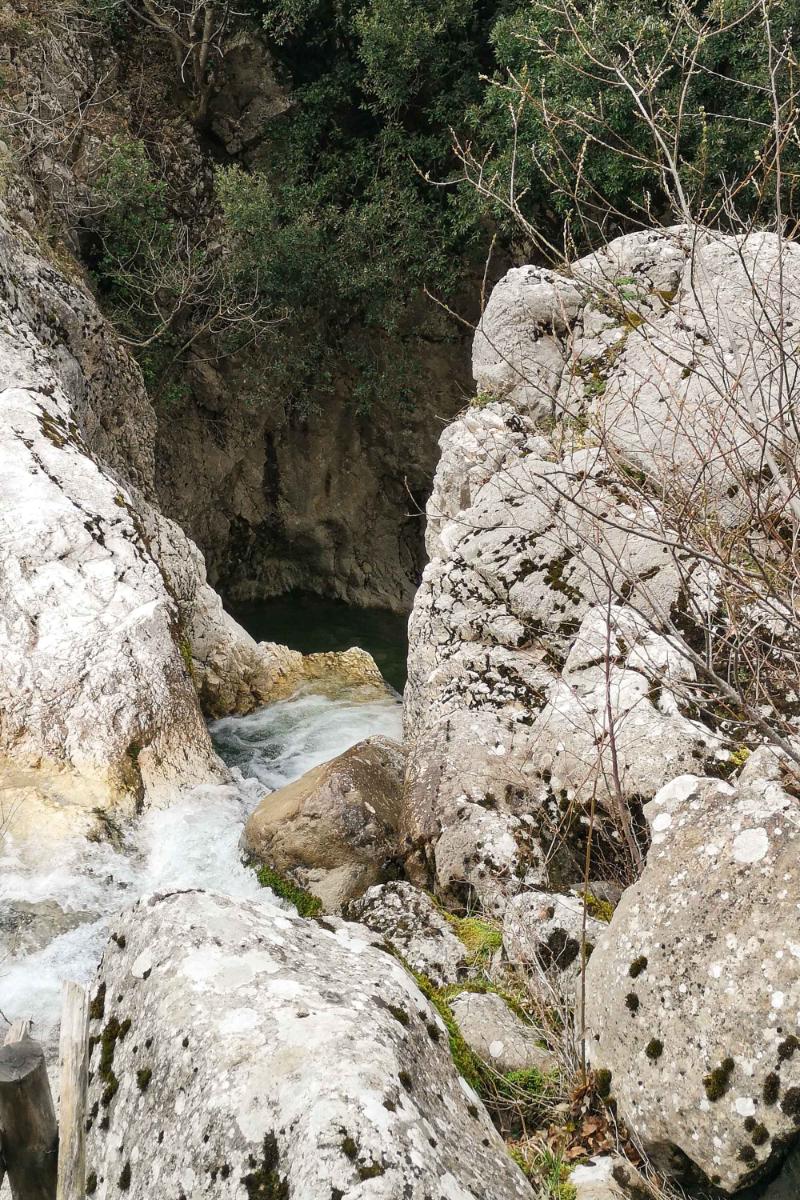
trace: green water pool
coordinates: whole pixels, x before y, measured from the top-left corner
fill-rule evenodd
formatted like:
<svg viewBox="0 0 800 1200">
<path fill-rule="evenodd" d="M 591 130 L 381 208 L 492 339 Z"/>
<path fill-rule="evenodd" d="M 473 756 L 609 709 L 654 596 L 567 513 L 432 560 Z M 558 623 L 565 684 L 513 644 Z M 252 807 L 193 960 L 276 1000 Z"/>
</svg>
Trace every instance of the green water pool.
<svg viewBox="0 0 800 1200">
<path fill-rule="evenodd" d="M 232 615 L 255 639 L 279 642 L 304 653 L 346 650 L 355 644 L 371 653 L 387 681 L 398 691 L 402 691 L 406 678 L 407 634 L 407 617 L 386 610 L 354 608 L 344 603 L 300 593 L 293 593 L 278 598 L 230 606 Z"/>
</svg>

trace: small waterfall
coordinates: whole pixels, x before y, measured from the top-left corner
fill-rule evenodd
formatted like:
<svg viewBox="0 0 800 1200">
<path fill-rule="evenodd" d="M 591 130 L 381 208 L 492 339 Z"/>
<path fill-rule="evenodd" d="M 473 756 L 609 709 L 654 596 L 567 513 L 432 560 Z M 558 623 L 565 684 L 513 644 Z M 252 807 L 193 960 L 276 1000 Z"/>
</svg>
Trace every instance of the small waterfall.
<svg viewBox="0 0 800 1200">
<path fill-rule="evenodd" d="M 121 833 L 114 844 L 77 838 L 61 846 L 56 860 L 50 844 L 17 841 L 9 836 L 0 844 L 0 1009 L 10 1021 L 20 1015 L 33 1015 L 35 1035 L 53 1051 L 57 1037 L 62 979 L 90 980 L 103 950 L 113 913 L 145 893 L 172 888 L 203 888 L 275 904 L 272 893 L 259 887 L 254 875 L 241 861 L 238 840 L 247 817 L 266 791 L 275 790 L 370 735 L 401 736 L 401 703 L 395 694 L 363 702 L 354 691 L 335 695 L 304 692 L 243 717 L 227 717 L 210 727 L 217 751 L 234 772 L 233 784 L 187 788 L 177 793 L 170 807 L 149 811 Z"/>
</svg>

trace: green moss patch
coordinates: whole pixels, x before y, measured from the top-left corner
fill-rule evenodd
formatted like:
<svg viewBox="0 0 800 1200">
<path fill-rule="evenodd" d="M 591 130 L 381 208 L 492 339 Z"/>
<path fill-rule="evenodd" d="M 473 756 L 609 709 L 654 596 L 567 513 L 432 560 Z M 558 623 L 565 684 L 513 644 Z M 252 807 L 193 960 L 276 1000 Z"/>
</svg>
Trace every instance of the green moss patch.
<svg viewBox="0 0 800 1200">
<path fill-rule="evenodd" d="M 664 1047 L 662 1041 L 657 1038 L 653 1038 L 648 1043 L 645 1049 L 646 1056 L 652 1061 L 656 1061 L 662 1056 Z"/>
<path fill-rule="evenodd" d="M 427 976 L 411 971 L 420 990 L 437 1011 L 443 1022 L 447 1031 L 452 1058 L 458 1070 L 470 1085 L 479 1093 L 488 1076 L 487 1069 L 478 1057 L 470 1048 L 461 1034 L 444 990 L 436 989 Z"/>
<path fill-rule="evenodd" d="M 588 914 L 592 917 L 605 923 L 610 923 L 614 912 L 614 907 L 610 901 L 597 898 L 593 893 L 586 891 L 582 897 Z"/>
<path fill-rule="evenodd" d="M 713 1102 L 719 1100 L 728 1091 L 735 1064 L 731 1057 L 726 1057 L 719 1066 L 711 1070 L 703 1079 L 704 1089 L 709 1100 Z"/>
<path fill-rule="evenodd" d="M 287 878 L 268 866 L 264 865 L 256 869 L 256 875 L 260 885 L 271 889 L 275 894 L 293 905 L 301 917 L 314 917 L 322 911 L 322 901 L 297 885 Z"/>
<path fill-rule="evenodd" d="M 113 1015 L 106 1024 L 101 1034 L 100 1041 L 101 1050 L 98 1071 L 100 1078 L 105 1085 L 101 1098 L 101 1103 L 107 1109 L 119 1089 L 119 1081 L 113 1069 L 113 1064 L 117 1041 L 124 1039 L 131 1026 L 130 1018 L 121 1023 Z"/>
<path fill-rule="evenodd" d="M 502 933 L 496 926 L 478 917 L 473 916 L 458 918 L 444 911 L 445 916 L 468 951 L 468 963 L 472 966 L 482 966 L 488 964 L 494 954 L 502 945 Z"/>
<path fill-rule="evenodd" d="M 288 1179 L 281 1177 L 279 1171 L 279 1153 L 275 1136 L 272 1132 L 265 1134 L 260 1162 L 251 1154 L 248 1163 L 251 1171 L 240 1179 L 247 1193 L 248 1200 L 289 1200 L 289 1188 Z"/>
</svg>

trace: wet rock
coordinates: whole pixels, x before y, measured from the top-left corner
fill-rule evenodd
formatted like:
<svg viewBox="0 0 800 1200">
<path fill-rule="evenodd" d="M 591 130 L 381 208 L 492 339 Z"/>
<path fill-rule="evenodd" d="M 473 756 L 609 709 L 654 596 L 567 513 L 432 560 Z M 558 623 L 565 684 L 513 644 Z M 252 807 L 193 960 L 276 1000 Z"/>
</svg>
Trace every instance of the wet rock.
<svg viewBox="0 0 800 1200">
<path fill-rule="evenodd" d="M 536 1029 L 521 1019 L 499 994 L 472 992 L 466 990 L 450 1000 L 450 1007 L 463 1038 L 477 1056 L 501 1073 L 534 1069 L 544 1073 L 553 1070 L 557 1065 L 554 1055 L 538 1044 Z"/>
<path fill-rule="evenodd" d="M 426 1195 L 449 1200 L 525 1200 L 533 1195 L 477 1097 L 453 1067 L 442 1022 L 397 961 L 369 944 L 373 935 L 354 924 L 308 922 L 273 907 L 197 892 L 146 898 L 118 919 L 98 975 L 105 1010 L 94 1022 L 86 1169 L 96 1178 L 96 1200 L 118 1200 L 123 1177 L 128 1200 L 152 1200 L 153 1195 L 202 1195 L 210 1200 L 232 1200 L 242 1195 L 302 1196 L 304 1200 L 324 1200 L 347 1195 L 423 1200 Z"/>
<path fill-rule="evenodd" d="M 339 911 L 344 903 L 359 896 L 372 885 L 399 855 L 398 829 L 401 809 L 404 762 L 403 747 L 389 739 L 377 736 L 360 743 L 330 762 L 312 769 L 298 780 L 265 797 L 248 820 L 241 843 L 248 852 L 282 874 L 287 874 L 321 898 L 327 911 Z"/>
<path fill-rule="evenodd" d="M 303 657 L 303 676 L 306 681 L 312 681 L 325 687 L 330 685 L 339 690 L 343 687 L 376 689 L 381 694 L 385 693 L 387 686 L 372 655 L 361 647 L 352 647 L 345 651 L 314 653 Z"/>
<path fill-rule="evenodd" d="M 751 755 L 735 785 L 717 779 L 683 775 L 662 788 L 645 810 L 653 838 L 642 878 L 625 892 L 610 925 L 602 932 L 588 966 L 586 984 L 588 1050 L 593 1067 L 611 1071 L 610 1089 L 625 1120 L 664 1167 L 675 1167 L 675 1149 L 725 1192 L 741 1189 L 782 1156 L 800 1129 L 800 1046 L 794 1031 L 800 1004 L 796 915 L 800 899 L 797 844 L 800 840 L 800 812 L 795 796 L 784 789 L 787 766 L 765 747 Z"/>
<path fill-rule="evenodd" d="M 456 936 L 451 925 L 427 894 L 406 881 L 395 881 L 370 887 L 362 898 L 349 905 L 346 914 L 348 919 L 360 922 L 385 939 L 405 960 L 411 969 L 426 975 L 436 987 L 454 983 L 468 973 L 468 952 L 463 942 Z"/>
<path fill-rule="evenodd" d="M 8 953 L 16 956 L 32 954 L 41 949 L 60 935 L 96 919 L 96 914 L 82 911 L 67 911 L 53 900 L 33 901 L 14 900 L 5 902 L 0 912 L 0 962 Z"/>
</svg>

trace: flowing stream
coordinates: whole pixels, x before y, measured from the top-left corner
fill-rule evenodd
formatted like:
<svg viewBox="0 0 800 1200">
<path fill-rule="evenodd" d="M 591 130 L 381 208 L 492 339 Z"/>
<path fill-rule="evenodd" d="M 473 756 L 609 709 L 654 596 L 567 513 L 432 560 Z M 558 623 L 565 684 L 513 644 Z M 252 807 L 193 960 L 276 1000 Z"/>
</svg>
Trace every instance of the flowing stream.
<svg viewBox="0 0 800 1200">
<path fill-rule="evenodd" d="M 354 693 L 344 691 L 335 696 L 305 692 L 245 716 L 225 718 L 210 727 L 217 751 L 233 770 L 234 784 L 192 787 L 177 793 L 169 808 L 149 811 L 123 832 L 115 844 L 76 838 L 61 847 L 55 860 L 50 845 L 7 837 L 0 845 L 0 1010 L 8 1021 L 24 1015 L 34 1017 L 34 1033 L 53 1053 L 58 1031 L 61 980 L 90 981 L 107 939 L 111 914 L 154 889 L 200 887 L 274 904 L 272 893 L 259 887 L 253 872 L 242 863 L 238 842 L 247 817 L 266 791 L 277 789 L 371 734 L 401 737 L 401 702 L 396 693 L 365 702 Z"/>
</svg>

